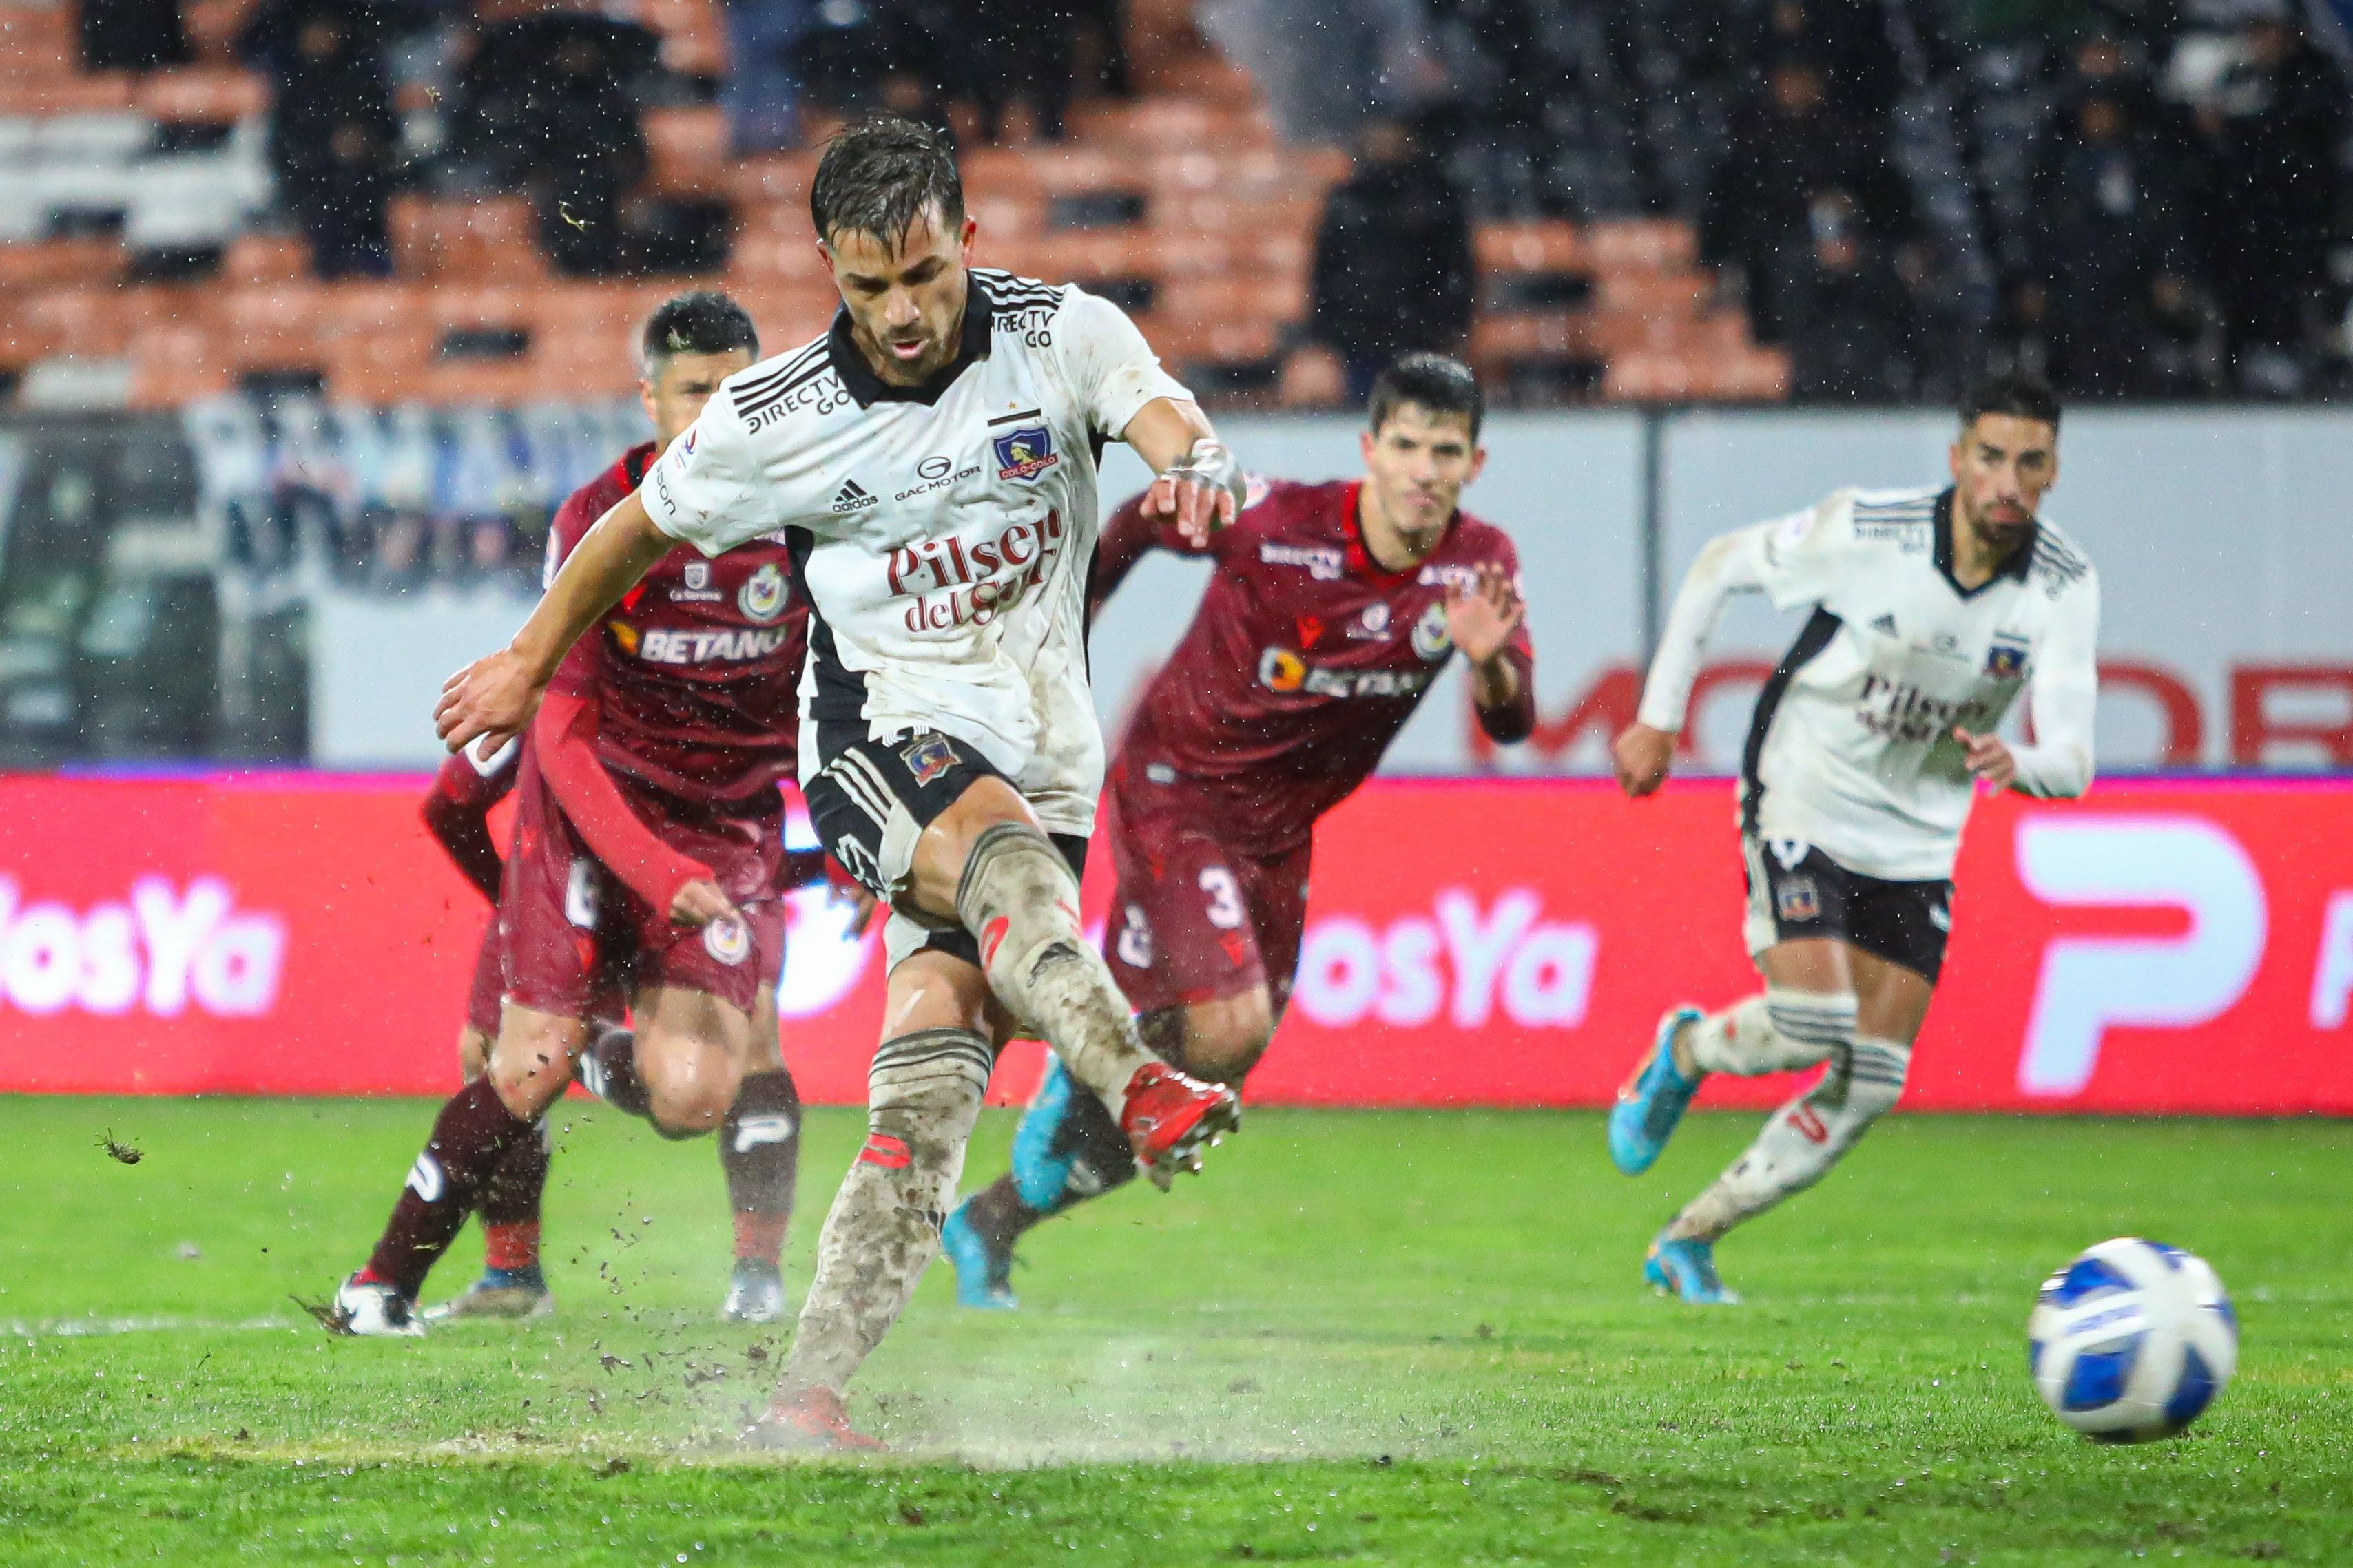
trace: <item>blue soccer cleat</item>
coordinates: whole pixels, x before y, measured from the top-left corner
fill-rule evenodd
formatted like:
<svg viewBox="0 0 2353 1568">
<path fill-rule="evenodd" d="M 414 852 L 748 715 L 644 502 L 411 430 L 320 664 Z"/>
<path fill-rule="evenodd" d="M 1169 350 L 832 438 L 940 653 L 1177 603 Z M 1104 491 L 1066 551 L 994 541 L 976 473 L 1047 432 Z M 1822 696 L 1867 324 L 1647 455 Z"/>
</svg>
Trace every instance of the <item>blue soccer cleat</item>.
<svg viewBox="0 0 2353 1568">
<path fill-rule="evenodd" d="M 459 1297 L 425 1310 L 421 1316 L 427 1324 L 470 1320 L 520 1321 L 550 1317 L 554 1311 L 553 1298 L 538 1265 L 511 1269 L 485 1268 L 483 1274 Z"/>
<path fill-rule="evenodd" d="M 1693 1305 L 1738 1305 L 1741 1298 L 1724 1286 L 1714 1266 L 1712 1242 L 1692 1238 L 1672 1238 L 1662 1236 L 1652 1244 L 1644 1265 L 1644 1279 L 1657 1289 Z"/>
<path fill-rule="evenodd" d="M 1062 1136 L 1063 1126 L 1071 1115 L 1073 1098 L 1082 1091 L 1058 1057 L 1049 1056 L 1044 1076 L 1018 1124 L 1010 1152 L 1011 1176 L 1023 1204 L 1041 1213 L 1052 1213 L 1064 1205 L 1076 1153 Z"/>
<path fill-rule="evenodd" d="M 1010 1310 L 1018 1309 L 1018 1299 L 1008 1285 L 1013 1255 L 1009 1247 L 997 1249 L 967 1218 L 973 1200 L 968 1199 L 950 1215 L 941 1229 L 943 1252 L 955 1270 L 957 1303 L 962 1307 L 987 1310 Z"/>
<path fill-rule="evenodd" d="M 1691 1101 L 1704 1074 L 1687 1080 L 1674 1066 L 1672 1046 L 1676 1031 L 1704 1016 L 1698 1009 L 1686 1005 L 1672 1009 L 1659 1021 L 1652 1051 L 1620 1089 L 1609 1114 L 1608 1131 L 1610 1159 L 1622 1174 L 1639 1175 L 1655 1163 Z"/>
</svg>

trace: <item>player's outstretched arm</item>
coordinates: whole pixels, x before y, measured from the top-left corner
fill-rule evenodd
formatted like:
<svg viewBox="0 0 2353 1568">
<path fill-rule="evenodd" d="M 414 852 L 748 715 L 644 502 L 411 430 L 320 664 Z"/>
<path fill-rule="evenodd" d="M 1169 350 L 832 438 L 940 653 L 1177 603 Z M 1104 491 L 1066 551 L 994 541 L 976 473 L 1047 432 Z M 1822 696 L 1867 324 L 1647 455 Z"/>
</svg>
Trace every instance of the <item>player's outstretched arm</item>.
<svg viewBox="0 0 2353 1568">
<path fill-rule="evenodd" d="M 653 834 L 629 806 L 595 752 L 599 717 L 595 699 L 559 689 L 547 695 L 533 722 L 533 734 L 543 773 L 562 811 L 595 856 L 635 894 L 679 925 L 697 927 L 737 912 L 706 865 L 671 848 Z"/>
<path fill-rule="evenodd" d="M 448 679 L 435 712 L 437 731 L 452 752 L 485 735 L 499 746 L 525 729 L 550 679 L 572 645 L 670 549 L 674 542 L 657 529 L 634 492 L 608 511 L 573 549 L 529 618 L 507 647 L 479 659 Z"/>
<path fill-rule="evenodd" d="M 1636 723 L 1620 734 L 1613 747 L 1615 772 L 1622 791 L 1633 799 L 1656 792 L 1670 772 L 1675 738 L 1685 721 L 1687 706 L 1707 642 L 1725 601 L 1732 594 L 1763 587 L 1767 571 L 1769 532 L 1781 524 L 1765 523 L 1722 535 L 1704 548 L 1687 574 L 1662 630 L 1660 645 L 1652 659 Z"/>
<path fill-rule="evenodd" d="M 1244 477 L 1236 458 L 1221 441 L 1196 403 L 1161 395 L 1142 406 L 1119 436 L 1150 466 L 1157 476 L 1143 500 L 1141 513 L 1148 521 L 1172 523 L 1182 540 L 1196 548 L 1206 548 L 1211 532 L 1233 523 L 1244 497 Z"/>
<path fill-rule="evenodd" d="M 1474 708 L 1483 731 L 1497 743 L 1514 744 L 1526 738 L 1534 728 L 1533 656 L 1525 630 L 1525 606 L 1510 571 L 1500 565 L 1482 566 L 1474 582 L 1450 585 L 1445 612 L 1450 638 L 1470 665 Z"/>
</svg>

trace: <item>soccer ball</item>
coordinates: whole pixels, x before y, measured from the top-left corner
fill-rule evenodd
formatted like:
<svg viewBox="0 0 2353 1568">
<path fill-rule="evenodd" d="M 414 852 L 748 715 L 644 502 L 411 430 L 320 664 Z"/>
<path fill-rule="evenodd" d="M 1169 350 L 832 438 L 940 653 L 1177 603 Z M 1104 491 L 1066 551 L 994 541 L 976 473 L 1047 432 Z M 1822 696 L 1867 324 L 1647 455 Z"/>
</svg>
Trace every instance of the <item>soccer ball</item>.
<svg viewBox="0 0 2353 1568">
<path fill-rule="evenodd" d="M 2042 1399 L 2063 1423 L 2094 1440 L 2135 1442 L 2177 1435 L 2201 1413 L 2230 1380 L 2237 1360 L 2237 1324 L 2232 1306 L 2214 1270 L 2201 1259 L 2175 1247 L 2124 1237 L 2101 1243 L 2082 1254 L 2043 1283 L 2028 1325 L 2031 1373 Z"/>
</svg>

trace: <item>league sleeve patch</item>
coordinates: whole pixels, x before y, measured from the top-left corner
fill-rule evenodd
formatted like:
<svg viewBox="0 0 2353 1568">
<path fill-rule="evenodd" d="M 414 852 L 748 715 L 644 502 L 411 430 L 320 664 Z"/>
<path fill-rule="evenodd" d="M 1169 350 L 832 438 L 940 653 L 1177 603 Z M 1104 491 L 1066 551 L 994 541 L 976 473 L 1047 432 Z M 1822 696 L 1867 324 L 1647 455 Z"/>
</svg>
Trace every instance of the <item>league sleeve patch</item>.
<svg viewBox="0 0 2353 1568">
<path fill-rule="evenodd" d="M 749 931 L 742 921 L 733 917 L 726 917 L 707 923 L 702 929 L 702 942 L 707 952 L 716 961 L 730 967 L 741 964 L 751 955 L 751 940 Z"/>
<path fill-rule="evenodd" d="M 963 760 L 947 739 L 937 735 L 928 735 L 902 750 L 900 755 L 909 769 L 917 788 L 926 787 Z"/>
</svg>

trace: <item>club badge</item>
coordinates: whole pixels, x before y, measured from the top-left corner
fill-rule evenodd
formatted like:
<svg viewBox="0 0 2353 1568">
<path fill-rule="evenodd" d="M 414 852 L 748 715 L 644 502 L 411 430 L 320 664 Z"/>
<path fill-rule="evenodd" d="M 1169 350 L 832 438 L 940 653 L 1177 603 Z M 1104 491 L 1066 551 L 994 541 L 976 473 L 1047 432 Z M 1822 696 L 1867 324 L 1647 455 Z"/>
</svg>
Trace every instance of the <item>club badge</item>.
<svg viewBox="0 0 2353 1568">
<path fill-rule="evenodd" d="M 1794 922 L 1812 921 L 1820 916 L 1820 902 L 1815 884 L 1810 878 L 1791 878 L 1781 882 L 1776 889 L 1777 907 L 1780 920 Z"/>
<path fill-rule="evenodd" d="M 944 737 L 930 735 L 902 750 L 901 756 L 910 771 L 918 788 L 928 786 L 962 760 L 959 754 Z"/>
<path fill-rule="evenodd" d="M 751 939 L 744 923 L 736 917 L 725 917 L 706 923 L 702 929 L 702 942 L 707 952 L 718 963 L 731 967 L 740 965 L 751 955 Z"/>
<path fill-rule="evenodd" d="M 743 584 L 738 595 L 739 607 L 748 618 L 764 623 L 774 619 L 783 611 L 786 596 L 785 578 L 776 564 L 771 563 L 762 566 Z"/>
<path fill-rule="evenodd" d="M 1428 662 L 1444 658 L 1451 650 L 1452 645 L 1447 624 L 1445 604 L 1441 601 L 1432 601 L 1416 623 L 1411 637 L 1412 647 L 1417 654 Z"/>
<path fill-rule="evenodd" d="M 1989 647 L 1984 670 L 1986 677 L 1994 679 L 2014 679 L 2022 676 L 2028 661 L 2029 647 L 2025 639 L 2016 634 L 1998 632 L 1994 636 Z"/>
<path fill-rule="evenodd" d="M 1042 425 L 1023 426 L 994 438 L 993 449 L 999 465 L 997 478 L 1029 482 L 1059 462 L 1050 429 Z"/>
</svg>

